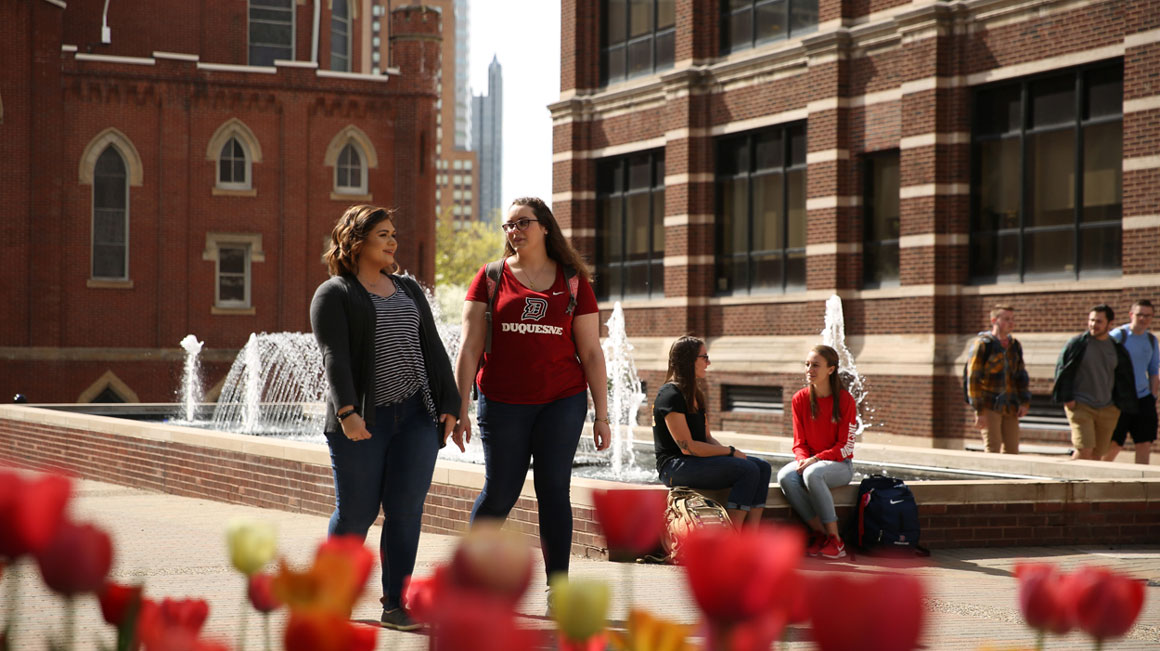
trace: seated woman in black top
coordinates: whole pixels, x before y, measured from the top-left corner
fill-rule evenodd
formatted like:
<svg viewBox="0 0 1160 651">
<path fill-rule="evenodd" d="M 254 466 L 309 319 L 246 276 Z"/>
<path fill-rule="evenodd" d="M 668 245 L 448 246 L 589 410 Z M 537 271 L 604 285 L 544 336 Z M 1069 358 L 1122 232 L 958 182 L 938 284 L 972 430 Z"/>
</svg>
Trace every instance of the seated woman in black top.
<svg viewBox="0 0 1160 651">
<path fill-rule="evenodd" d="M 658 392 L 653 406 L 653 434 L 658 474 L 666 485 L 705 489 L 731 488 L 726 506 L 735 526 L 740 527 L 744 522 L 754 527 L 760 522 L 767 495 L 771 473 L 771 466 L 763 459 L 748 456 L 733 447 L 720 444 L 709 433 L 705 395 L 701 386 L 706 376 L 709 359 L 703 340 L 685 335 L 671 345 L 665 383 Z"/>
</svg>

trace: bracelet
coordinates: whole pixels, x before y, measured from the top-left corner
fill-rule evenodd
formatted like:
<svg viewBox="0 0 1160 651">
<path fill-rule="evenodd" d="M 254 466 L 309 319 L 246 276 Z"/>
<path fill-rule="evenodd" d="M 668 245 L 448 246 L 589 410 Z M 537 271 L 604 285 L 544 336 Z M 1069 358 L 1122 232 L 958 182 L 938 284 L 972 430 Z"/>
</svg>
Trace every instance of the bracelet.
<svg viewBox="0 0 1160 651">
<path fill-rule="evenodd" d="M 733 457 L 735 454 L 735 447 L 731 445 L 729 447 L 730 452 L 729 456 Z"/>
<path fill-rule="evenodd" d="M 352 408 L 337 414 L 337 418 L 340 422 L 357 412 L 354 408 Z"/>
<path fill-rule="evenodd" d="M 608 417 L 602 418 L 595 418 L 594 416 L 594 422 L 603 422 L 608 425 L 610 425 L 610 420 Z"/>
</svg>

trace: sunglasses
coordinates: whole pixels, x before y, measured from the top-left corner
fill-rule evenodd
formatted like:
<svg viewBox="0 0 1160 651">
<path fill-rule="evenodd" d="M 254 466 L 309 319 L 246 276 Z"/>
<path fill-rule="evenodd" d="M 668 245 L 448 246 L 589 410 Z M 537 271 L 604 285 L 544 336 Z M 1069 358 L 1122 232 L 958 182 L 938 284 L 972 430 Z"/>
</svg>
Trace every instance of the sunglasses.
<svg viewBox="0 0 1160 651">
<path fill-rule="evenodd" d="M 525 231 L 531 223 L 540 221 L 538 219 L 522 218 L 513 222 L 505 223 L 501 225 L 501 227 L 505 233 L 510 233 L 518 229 L 520 231 Z"/>
</svg>

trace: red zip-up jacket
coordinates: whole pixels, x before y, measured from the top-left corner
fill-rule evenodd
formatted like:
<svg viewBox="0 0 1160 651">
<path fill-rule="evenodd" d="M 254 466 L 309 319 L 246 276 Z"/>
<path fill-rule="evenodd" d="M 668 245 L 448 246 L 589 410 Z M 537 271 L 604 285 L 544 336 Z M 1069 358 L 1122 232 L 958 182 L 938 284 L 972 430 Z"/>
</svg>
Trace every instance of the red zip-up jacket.
<svg viewBox="0 0 1160 651">
<path fill-rule="evenodd" d="M 798 391 L 791 400 L 793 423 L 793 449 L 796 459 L 805 459 L 814 455 L 818 460 L 841 461 L 852 458 L 855 440 L 854 436 L 857 426 L 855 401 L 849 392 L 842 390 L 840 398 L 840 409 L 841 417 L 838 423 L 832 423 L 832 396 L 817 399 L 818 407 L 818 419 L 811 418 L 809 386 Z"/>
</svg>

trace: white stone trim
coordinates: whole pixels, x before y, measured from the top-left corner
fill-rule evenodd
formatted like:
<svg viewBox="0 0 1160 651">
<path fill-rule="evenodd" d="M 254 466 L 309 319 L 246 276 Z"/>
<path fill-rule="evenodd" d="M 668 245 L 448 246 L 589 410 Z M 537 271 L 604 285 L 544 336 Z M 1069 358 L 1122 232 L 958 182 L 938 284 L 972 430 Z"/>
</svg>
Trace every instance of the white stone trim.
<svg viewBox="0 0 1160 651">
<path fill-rule="evenodd" d="M 997 81 L 1028 76 L 1040 73 L 1122 56 L 1125 52 L 1123 43 L 1081 51 L 993 69 L 972 74 L 966 77 L 966 84 L 972 86 Z M 1128 111 L 1125 102 L 1125 113 Z"/>
<path fill-rule="evenodd" d="M 946 132 L 942 133 L 931 133 L 914 136 L 902 137 L 899 142 L 899 148 L 902 150 L 913 149 L 932 146 L 943 145 L 966 144 L 970 142 L 970 134 L 966 132 Z"/>
<path fill-rule="evenodd" d="M 665 216 L 663 220 L 663 224 L 666 228 L 670 227 L 683 226 L 698 224 L 710 224 L 715 222 L 715 215 L 711 213 L 707 214 L 685 214 L 669 216 Z"/>
<path fill-rule="evenodd" d="M 317 69 L 318 65 L 317 62 L 311 61 L 285 60 L 286 59 L 275 59 L 273 63 L 275 67 L 292 67 L 310 69 Z"/>
<path fill-rule="evenodd" d="M 85 147 L 80 158 L 78 173 L 78 182 L 83 185 L 92 185 L 94 181 L 94 168 L 97 160 L 107 146 L 114 145 L 122 157 L 126 167 L 127 176 L 129 185 L 133 187 L 140 187 L 143 183 L 143 172 L 144 168 L 141 156 L 132 141 L 122 131 L 110 126 L 94 136 Z"/>
<path fill-rule="evenodd" d="M 913 248 L 937 246 L 948 246 L 965 245 L 969 243 L 969 236 L 966 234 L 954 233 L 950 234 L 938 233 L 927 233 L 923 234 L 902 236 L 899 239 L 899 248 Z"/>
<path fill-rule="evenodd" d="M 1147 97 L 1123 101 L 1123 114 L 1160 109 L 1160 94 Z"/>
<path fill-rule="evenodd" d="M 779 113 L 762 116 L 715 126 L 710 128 L 711 135 L 716 136 L 742 132 L 807 119 L 811 111 L 807 109 L 797 109 Z"/>
<path fill-rule="evenodd" d="M 153 66 L 156 63 L 154 58 L 121 56 L 81 53 L 77 52 L 75 56 L 76 60 L 106 63 L 112 63 Z"/>
<path fill-rule="evenodd" d="M 683 173 L 679 174 L 667 175 L 664 178 L 664 186 L 668 187 L 693 183 L 698 183 L 713 182 L 716 178 L 713 173 Z"/>
<path fill-rule="evenodd" d="M 578 237 L 589 237 L 594 238 L 596 235 L 596 228 L 575 228 L 569 227 L 567 228 L 561 228 L 562 235 L 567 238 Z"/>
<path fill-rule="evenodd" d="M 1122 229 L 1126 230 L 1147 229 L 1160 227 L 1160 215 L 1149 215 L 1145 216 L 1131 216 L 1122 218 Z"/>
<path fill-rule="evenodd" d="M 685 127 L 667 131 L 666 130 L 665 135 L 666 140 L 676 140 L 703 137 L 709 135 L 709 128 L 693 128 Z"/>
<path fill-rule="evenodd" d="M 806 200 L 806 210 L 814 210 L 829 209 L 843 207 L 855 207 L 861 205 L 861 197 L 856 195 L 841 196 L 835 195 L 830 196 L 810 198 Z"/>
<path fill-rule="evenodd" d="M 163 59 L 196 62 L 200 59 L 199 55 L 184 53 L 179 53 L 164 51 L 153 51 L 151 56 L 155 59 Z"/>
<path fill-rule="evenodd" d="M 1124 172 L 1146 170 L 1160 168 L 1160 155 L 1146 156 L 1126 158 L 1123 159 L 1122 169 Z"/>
<path fill-rule="evenodd" d="M 390 77 L 386 75 L 349 72 L 318 69 L 315 76 L 322 78 L 335 78 L 362 81 L 369 81 L 383 83 L 387 83 Z"/>
<path fill-rule="evenodd" d="M 67 4 L 62 0 L 43 0 L 43 1 L 62 9 L 67 9 Z"/>
<path fill-rule="evenodd" d="M 590 200 L 595 199 L 595 191 L 565 191 L 565 192 L 552 193 L 552 203 L 562 203 L 577 200 Z"/>
<path fill-rule="evenodd" d="M 839 243 L 831 242 L 830 243 L 812 244 L 807 244 L 805 251 L 807 257 L 823 255 L 852 254 L 862 253 L 862 242 Z"/>
<path fill-rule="evenodd" d="M 73 53 L 77 52 L 78 48 L 76 45 L 68 44 L 61 44 L 61 51 L 68 53 Z"/>
<path fill-rule="evenodd" d="M 850 157 L 849 150 L 837 148 L 815 152 L 811 152 L 807 153 L 806 160 L 807 165 L 837 161 L 838 160 L 848 160 Z"/>
<path fill-rule="evenodd" d="M 634 141 L 592 150 L 587 150 L 585 157 L 595 159 L 610 157 L 652 149 L 663 148 L 666 143 L 664 137 L 659 137 L 646 140 Z"/>
<path fill-rule="evenodd" d="M 1157 43 L 1160 43 L 1160 29 L 1155 29 L 1126 35 L 1124 39 L 1124 44 L 1126 48 L 1139 47 Z"/>
<path fill-rule="evenodd" d="M 197 66 L 198 70 L 225 72 L 257 73 L 262 74 L 277 74 L 277 68 L 270 66 L 255 66 L 232 64 L 210 63 L 205 63 L 198 61 Z"/>
<path fill-rule="evenodd" d="M 583 159 L 586 152 L 580 151 L 566 151 L 562 152 L 557 152 L 552 154 L 552 161 L 553 163 L 569 161 L 575 159 Z"/>
<path fill-rule="evenodd" d="M 663 261 L 663 267 L 680 267 L 698 265 L 710 265 L 715 263 L 716 259 L 715 255 L 696 255 L 692 256 L 682 255 L 676 255 L 674 256 L 664 256 Z"/>
<path fill-rule="evenodd" d="M 900 187 L 899 192 L 900 199 L 907 199 L 940 195 L 962 195 L 969 194 L 970 190 L 969 184 L 954 183 L 952 184 L 926 184 L 906 186 Z"/>
</svg>

